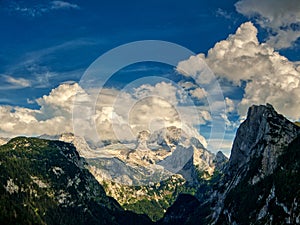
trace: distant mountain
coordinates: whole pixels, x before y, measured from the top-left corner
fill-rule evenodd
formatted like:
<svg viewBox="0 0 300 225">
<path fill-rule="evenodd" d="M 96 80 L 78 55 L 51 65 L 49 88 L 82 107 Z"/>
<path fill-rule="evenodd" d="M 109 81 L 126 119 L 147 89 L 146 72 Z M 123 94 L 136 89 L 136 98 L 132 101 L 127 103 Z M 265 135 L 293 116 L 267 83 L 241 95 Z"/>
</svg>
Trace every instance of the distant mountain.
<svg viewBox="0 0 300 225">
<path fill-rule="evenodd" d="M 80 158 L 75 148 L 72 144 L 56 141 L 43 140 L 35 138 L 18 137 L 11 140 L 5 145 L 0 146 L 0 224 L 117 224 L 151 224 L 151 221 L 145 216 L 138 215 L 124 211 L 120 205 L 113 199 L 107 196 L 101 185 L 95 179 L 91 173 L 83 167 L 87 164 L 84 159 Z"/>
<path fill-rule="evenodd" d="M 148 131 L 140 131 L 135 142 L 123 144 L 119 143 L 114 143 L 108 144 L 100 148 L 95 148 L 82 138 L 69 133 L 47 138 L 55 138 L 67 142 L 73 143 L 76 147 L 80 155 L 85 158 L 88 163 L 86 166 L 95 177 L 103 186 L 107 194 L 115 199 L 125 208 L 138 213 L 147 214 L 153 220 L 157 220 L 161 218 L 166 210 L 175 200 L 180 193 L 192 193 L 197 195 L 201 199 L 204 194 L 197 191 L 198 187 L 203 185 L 207 188 L 207 180 L 211 178 L 216 170 L 221 172 L 228 159 L 220 152 L 216 155 L 208 151 L 200 142 L 197 138 L 188 136 L 182 129 L 172 126 L 155 131 L 151 133 Z"/>
<path fill-rule="evenodd" d="M 176 202 L 167 212 L 165 216 L 159 223 L 164 224 L 226 224 L 230 225 L 235 224 L 300 224 L 300 128 L 276 112 L 271 105 L 267 104 L 266 106 L 252 106 L 248 112 L 247 118 L 241 125 L 238 130 L 233 146 L 229 163 L 225 166 L 223 176 L 214 186 L 214 190 L 211 195 L 205 202 L 199 202 L 197 206 L 192 208 L 187 203 L 183 210 L 188 213 L 179 214 L 174 214 L 181 206 Z"/>
</svg>

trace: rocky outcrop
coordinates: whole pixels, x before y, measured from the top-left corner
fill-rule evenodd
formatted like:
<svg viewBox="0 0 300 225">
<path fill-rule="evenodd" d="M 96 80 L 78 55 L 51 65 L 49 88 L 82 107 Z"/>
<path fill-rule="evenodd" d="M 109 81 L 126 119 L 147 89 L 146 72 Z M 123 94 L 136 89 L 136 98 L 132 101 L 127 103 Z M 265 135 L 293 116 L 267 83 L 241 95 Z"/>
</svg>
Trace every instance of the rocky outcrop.
<svg viewBox="0 0 300 225">
<path fill-rule="evenodd" d="M 277 113 L 271 105 L 267 104 L 266 106 L 254 106 L 250 107 L 247 115 L 247 119 L 241 124 L 238 130 L 234 141 L 228 168 L 227 172 L 230 174 L 236 174 L 239 169 L 249 163 L 252 158 L 262 157 L 262 175 L 268 175 L 272 173 L 277 164 L 277 157 L 282 154 L 283 149 L 299 134 L 299 128 L 294 124 L 281 115 Z"/>
<path fill-rule="evenodd" d="M 300 224 L 300 195 L 299 191 L 300 177 L 300 128 L 281 115 L 277 113 L 271 105 L 266 105 L 254 106 L 250 107 L 247 115 L 247 119 L 240 125 L 235 138 L 229 161 L 224 167 L 224 173 L 222 177 L 214 187 L 214 191 L 210 194 L 210 198 L 195 209 L 186 217 L 184 221 L 180 218 L 182 224 L 193 224 L 197 223 L 204 224 L 234 225 L 245 224 Z M 223 161 L 221 154 L 217 154 L 216 161 Z M 216 163 L 216 166 L 221 164 Z"/>
<path fill-rule="evenodd" d="M 242 123 L 237 132 L 228 165 L 226 169 L 224 180 L 220 184 L 224 191 L 218 191 L 218 198 L 219 202 L 215 208 L 217 212 L 213 220 L 218 224 L 228 224 L 221 221 L 225 218 L 232 224 L 239 224 L 243 223 L 247 220 L 250 224 L 260 220 L 263 225 L 265 219 L 274 217 L 274 211 L 267 206 L 271 204 L 271 199 L 276 199 L 278 194 L 277 190 L 281 190 L 283 185 L 289 185 L 283 181 L 282 185 L 275 181 L 281 172 L 282 168 L 286 166 L 286 162 L 282 162 L 282 157 L 289 156 L 288 149 L 291 144 L 300 134 L 300 128 L 281 115 L 277 113 L 271 105 L 254 106 L 250 107 L 247 115 L 247 119 Z M 257 209 L 259 204 L 266 204 L 261 210 Z M 294 197 L 299 198 L 298 193 L 293 193 Z M 282 220 L 274 222 L 279 223 L 287 222 Z M 243 197 L 239 196 L 243 193 Z M 279 178 L 284 180 L 284 177 Z M 247 214 L 249 214 L 246 220 Z"/>
<path fill-rule="evenodd" d="M 115 198 L 124 208 L 148 214 L 154 220 L 160 219 L 165 211 L 174 201 L 179 193 L 183 192 L 191 192 L 198 184 L 198 179 L 207 179 L 213 174 L 215 166 L 215 155 L 204 148 L 198 139 L 194 137 L 189 137 L 182 129 L 174 127 L 168 127 L 156 131 L 152 133 L 148 131 L 142 131 L 138 134 L 136 142 L 131 149 L 124 145 L 108 145 L 98 151 L 114 157 L 88 159 L 90 170 L 98 180 L 105 188 L 107 194 Z M 152 211 L 147 208 L 155 206 Z M 203 174 L 200 178 L 198 170 Z"/>
<path fill-rule="evenodd" d="M 281 115 L 277 113 L 271 105 L 267 104 L 268 105 L 252 106 L 249 108 L 246 120 L 241 124 L 237 132 L 233 145 L 230 158 L 223 179 L 219 185 L 219 190 L 216 190 L 215 194 L 216 198 L 214 200 L 216 203 L 212 210 L 214 211 L 212 218 L 212 221 L 220 221 L 219 217 L 229 213 L 230 209 L 226 209 L 226 201 L 230 198 L 232 192 L 243 183 L 245 183 L 253 185 L 258 183 L 273 173 L 278 165 L 278 159 L 284 152 L 287 147 L 300 133 L 300 128 Z"/>
<path fill-rule="evenodd" d="M 157 149 L 158 148 L 162 148 L 166 149 L 170 151 L 174 151 L 178 145 L 185 146 L 188 144 L 191 137 L 188 136 L 185 131 L 180 128 L 178 128 L 174 126 L 170 126 L 170 127 L 163 128 L 155 131 L 151 134 L 148 141 L 147 140 L 147 145 L 153 150 Z"/>
<path fill-rule="evenodd" d="M 221 151 L 218 151 L 215 157 L 213 162 L 215 165 L 215 169 L 219 171 L 223 171 L 226 165 L 227 165 L 228 159 Z"/>
<path fill-rule="evenodd" d="M 149 150 L 149 149 L 147 145 L 147 141 L 148 141 L 150 136 L 150 132 L 145 130 L 146 131 L 142 131 L 138 133 L 137 140 L 137 144 L 136 149 L 139 150 Z"/>
</svg>

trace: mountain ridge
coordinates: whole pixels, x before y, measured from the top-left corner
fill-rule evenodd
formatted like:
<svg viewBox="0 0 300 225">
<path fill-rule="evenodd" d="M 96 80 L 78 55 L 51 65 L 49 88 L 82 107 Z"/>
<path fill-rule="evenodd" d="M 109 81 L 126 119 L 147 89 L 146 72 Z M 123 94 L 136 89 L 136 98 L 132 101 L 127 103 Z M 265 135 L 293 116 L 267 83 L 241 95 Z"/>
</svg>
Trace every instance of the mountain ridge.
<svg viewBox="0 0 300 225">
<path fill-rule="evenodd" d="M 276 112 L 272 106 L 268 104 L 267 105 L 253 106 L 249 108 L 248 114 L 246 120 L 240 125 L 232 148 L 232 152 L 228 163 L 225 167 L 223 176 L 213 188 L 214 190 L 209 198 L 203 203 L 199 203 L 198 206 L 183 218 L 172 219 L 172 211 L 167 212 L 160 224 L 193 224 L 197 223 L 204 224 L 269 224 L 268 221 L 272 224 L 284 223 L 289 224 L 299 224 L 300 214 L 298 213 L 298 217 L 291 218 L 286 210 L 292 210 L 289 202 L 281 194 L 283 189 L 290 183 L 294 185 L 289 189 L 293 192 L 287 192 L 286 194 L 290 199 L 294 199 L 296 205 L 300 197 L 300 193 L 296 191 L 299 187 L 300 181 L 299 173 L 300 169 L 298 165 L 300 146 L 293 142 L 299 143 L 300 128 Z M 300 212 L 297 206 L 292 212 Z M 286 172 L 287 178 L 282 177 Z M 289 166 L 286 161 L 292 162 Z M 291 147 L 294 151 L 290 151 Z M 282 158 L 286 158 L 285 162 Z"/>
<path fill-rule="evenodd" d="M 64 134 L 57 138 L 61 140 L 73 143 L 82 157 L 86 157 L 88 164 L 87 168 L 104 187 L 106 193 L 114 198 L 126 209 L 132 210 L 139 213 L 146 213 L 154 220 L 160 219 L 165 211 L 175 200 L 179 193 L 195 193 L 197 185 L 204 185 L 198 180 L 208 179 L 212 176 L 215 169 L 215 163 L 219 167 L 216 169 L 223 170 L 221 166 L 228 161 L 226 157 L 219 152 L 219 158 L 204 148 L 198 139 L 189 137 L 184 131 L 174 126 L 160 129 L 152 133 L 148 131 L 142 131 L 138 134 L 136 142 L 123 144 L 119 143 L 110 144 L 97 149 L 96 151 L 92 149 L 85 140 L 72 134 Z M 131 179 L 131 177 L 145 173 L 149 170 L 157 171 L 148 178 L 149 184 L 143 183 L 134 183 Z M 152 212 L 146 208 L 153 208 Z"/>
<path fill-rule="evenodd" d="M 88 170 L 84 168 L 85 162 L 79 155 L 73 145 L 65 142 L 44 140 L 35 138 L 18 137 L 10 140 L 7 144 L 0 146 L 0 184 L 0 199 L 0 224 L 85 224 L 89 223 L 94 224 L 125 224 L 129 221 L 136 224 L 142 223 L 151 224 L 151 221 L 146 217 L 137 215 L 124 211 L 117 201 L 107 196 L 103 189 Z"/>
</svg>

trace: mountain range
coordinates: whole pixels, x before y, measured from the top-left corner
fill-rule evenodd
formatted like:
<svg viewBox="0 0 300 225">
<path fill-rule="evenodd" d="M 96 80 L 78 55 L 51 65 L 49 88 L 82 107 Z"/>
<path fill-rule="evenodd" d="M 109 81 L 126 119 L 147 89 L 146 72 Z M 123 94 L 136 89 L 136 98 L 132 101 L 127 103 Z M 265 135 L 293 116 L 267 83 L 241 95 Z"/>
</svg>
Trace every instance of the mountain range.
<svg viewBox="0 0 300 225">
<path fill-rule="evenodd" d="M 11 140 L 1 140 L 0 153 L 1 186 L 0 220 L 2 224 L 154 224 L 186 224 L 300 224 L 300 209 L 299 205 L 300 193 L 300 127 L 276 112 L 272 106 L 268 104 L 249 107 L 247 118 L 240 126 L 237 132 L 229 160 L 220 152 L 214 154 L 205 148 L 197 138 L 188 136 L 182 129 L 175 127 L 168 127 L 153 132 L 143 131 L 139 133 L 136 141 L 127 144 L 109 142 L 103 146 L 93 147 L 84 139 L 71 134 L 52 136 L 44 135 L 38 138 L 17 137 Z"/>
<path fill-rule="evenodd" d="M 198 188 L 213 176 L 214 172 L 221 171 L 228 159 L 220 151 L 215 155 L 206 149 L 197 138 L 188 136 L 182 129 L 173 126 L 157 130 L 151 134 L 149 131 L 141 131 L 137 136 L 136 141 L 124 144 L 107 141 L 107 145 L 96 148 L 83 138 L 70 133 L 54 136 L 48 136 L 44 135 L 39 138 L 54 139 L 74 144 L 79 153 L 87 162 L 87 168 L 104 188 L 106 194 L 116 199 L 123 208 L 141 214 L 146 214 L 154 221 L 161 219 L 166 211 L 173 203 L 180 193 L 186 193 L 195 194 Z M 199 193 L 199 197 L 205 193 Z"/>
</svg>

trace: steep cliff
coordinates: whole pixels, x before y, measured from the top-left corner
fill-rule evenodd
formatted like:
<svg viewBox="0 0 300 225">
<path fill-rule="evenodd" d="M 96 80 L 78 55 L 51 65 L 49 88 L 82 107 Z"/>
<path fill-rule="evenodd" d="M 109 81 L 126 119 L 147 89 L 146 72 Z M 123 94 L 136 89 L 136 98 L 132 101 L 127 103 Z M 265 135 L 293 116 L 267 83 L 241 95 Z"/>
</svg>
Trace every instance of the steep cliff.
<svg viewBox="0 0 300 225">
<path fill-rule="evenodd" d="M 255 106 L 250 107 L 248 113 L 247 118 L 240 126 L 237 132 L 233 145 L 230 159 L 228 163 L 225 167 L 223 176 L 214 186 L 214 190 L 209 198 L 205 202 L 199 203 L 198 207 L 186 209 L 185 215 L 178 216 L 177 220 L 173 220 L 172 224 L 237 224 L 300 224 L 300 147 L 299 143 L 300 139 L 300 128 L 276 112 L 272 106 L 268 104 L 267 105 Z M 172 211 L 167 213 L 161 223 L 168 224 L 173 215 Z"/>
</svg>

